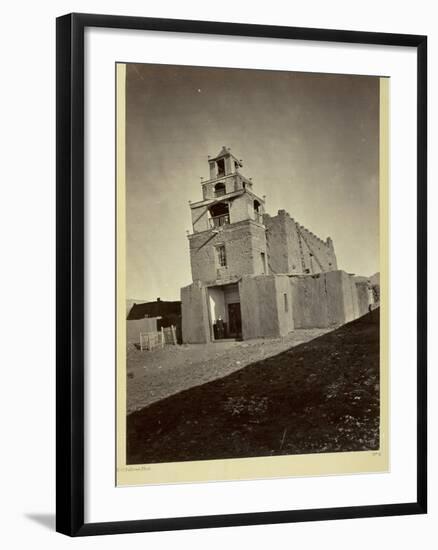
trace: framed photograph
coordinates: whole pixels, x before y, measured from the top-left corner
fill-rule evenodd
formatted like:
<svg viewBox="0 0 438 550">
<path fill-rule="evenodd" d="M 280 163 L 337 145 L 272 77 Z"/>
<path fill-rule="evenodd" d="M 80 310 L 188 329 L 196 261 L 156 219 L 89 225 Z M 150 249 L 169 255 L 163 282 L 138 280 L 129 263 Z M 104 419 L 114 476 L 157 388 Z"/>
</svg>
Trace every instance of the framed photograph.
<svg viewBox="0 0 438 550">
<path fill-rule="evenodd" d="M 57 531 L 76 536 L 427 513 L 426 430 L 426 110 L 427 40 L 422 36 L 69 13 L 57 21 Z"/>
</svg>

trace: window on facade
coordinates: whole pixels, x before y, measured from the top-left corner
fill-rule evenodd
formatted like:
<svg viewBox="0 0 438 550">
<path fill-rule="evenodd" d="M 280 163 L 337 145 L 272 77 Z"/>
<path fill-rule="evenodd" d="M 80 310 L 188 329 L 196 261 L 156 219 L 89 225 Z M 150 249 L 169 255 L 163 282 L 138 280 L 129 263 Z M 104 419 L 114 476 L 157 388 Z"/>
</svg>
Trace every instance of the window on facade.
<svg viewBox="0 0 438 550">
<path fill-rule="evenodd" d="M 221 159 L 217 161 L 217 176 L 220 177 L 224 175 L 225 175 L 225 160 L 223 159 Z"/>
<path fill-rule="evenodd" d="M 216 247 L 218 265 L 221 267 L 225 267 L 227 265 L 225 245 L 220 245 Z"/>
<path fill-rule="evenodd" d="M 262 222 L 261 207 L 260 203 L 256 200 L 254 200 L 253 205 L 254 210 L 254 214 L 255 220 L 261 223 Z"/>
<path fill-rule="evenodd" d="M 284 293 L 284 311 L 287 312 L 288 312 L 288 297 L 286 293 Z"/>
<path fill-rule="evenodd" d="M 266 262 L 265 253 L 262 252 L 261 254 L 262 270 L 265 275 L 266 273 Z"/>
</svg>

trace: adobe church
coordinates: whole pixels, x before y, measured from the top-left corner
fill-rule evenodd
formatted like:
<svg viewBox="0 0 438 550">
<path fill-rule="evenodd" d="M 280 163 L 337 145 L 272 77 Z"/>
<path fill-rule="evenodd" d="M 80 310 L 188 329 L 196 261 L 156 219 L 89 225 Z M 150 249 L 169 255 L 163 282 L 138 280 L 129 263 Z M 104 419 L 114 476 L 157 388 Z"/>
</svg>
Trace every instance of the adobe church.
<svg viewBox="0 0 438 550">
<path fill-rule="evenodd" d="M 274 217 L 265 212 L 265 200 L 254 193 L 252 181 L 241 173 L 242 161 L 233 155 L 230 149 L 224 146 L 215 158 L 209 158 L 209 179 L 202 181 L 202 200 L 190 203 L 193 231 L 188 235 L 193 283 L 181 289 L 182 315 L 182 338 L 184 343 L 204 343 L 226 338 L 246 339 L 283 336 L 297 328 L 317 328 L 341 325 L 368 312 L 373 300 L 369 283 L 365 277 L 356 277 L 338 269 L 333 242 L 329 236 L 324 241 L 297 222 L 283 209 Z"/>
</svg>

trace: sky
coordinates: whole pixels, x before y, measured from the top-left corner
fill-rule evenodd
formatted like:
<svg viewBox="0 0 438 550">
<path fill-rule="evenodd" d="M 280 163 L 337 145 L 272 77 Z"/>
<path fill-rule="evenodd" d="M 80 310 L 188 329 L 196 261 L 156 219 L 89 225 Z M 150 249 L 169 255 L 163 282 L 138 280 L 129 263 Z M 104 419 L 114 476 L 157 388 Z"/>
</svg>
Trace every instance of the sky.
<svg viewBox="0 0 438 550">
<path fill-rule="evenodd" d="M 128 64 L 126 75 L 126 234 L 127 298 L 137 300 L 180 300 L 180 287 L 191 284 L 191 275 L 187 231 L 191 231 L 190 201 L 202 200 L 201 177 L 209 178 L 208 155 L 215 157 L 224 145 L 238 158 L 243 160 L 242 174 L 252 178 L 254 194 L 266 197 L 266 211 L 272 215 L 283 208 L 297 221 L 322 238 L 332 236 L 339 269 L 368 277 L 379 270 L 379 77 L 336 75 L 257 70 L 140 64 Z"/>
</svg>

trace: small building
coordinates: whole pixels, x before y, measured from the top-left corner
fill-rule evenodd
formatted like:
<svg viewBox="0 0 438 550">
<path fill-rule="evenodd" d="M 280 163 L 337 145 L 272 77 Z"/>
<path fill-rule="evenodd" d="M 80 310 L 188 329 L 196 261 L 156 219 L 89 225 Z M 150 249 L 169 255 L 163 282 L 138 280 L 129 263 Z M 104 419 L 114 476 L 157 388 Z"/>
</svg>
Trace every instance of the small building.
<svg viewBox="0 0 438 550">
<path fill-rule="evenodd" d="M 135 319 L 127 320 L 126 327 L 126 332 L 127 344 L 140 345 L 140 333 L 152 333 L 158 331 L 158 322 L 162 317 L 146 317 L 142 319 Z"/>
<path fill-rule="evenodd" d="M 243 163 L 224 146 L 216 157 L 208 159 L 210 178 L 202 181 L 202 200 L 190 203 L 193 230 L 188 236 L 192 277 L 193 283 L 181 289 L 182 339 L 184 343 L 202 343 L 225 338 L 250 338 L 283 336 L 296 328 L 312 328 L 339 325 L 354 319 L 368 311 L 368 304 L 358 290 L 354 276 L 338 269 L 332 238 L 321 239 L 296 221 L 284 210 L 279 210 L 275 217 L 265 212 L 265 198 L 255 194 L 252 181 L 242 174 Z"/>
<path fill-rule="evenodd" d="M 165 301 L 158 297 L 156 301 L 135 303 L 133 300 L 128 301 L 127 312 L 127 320 L 131 320 L 142 319 L 146 317 L 160 317 L 177 316 L 181 315 L 181 301 Z"/>
<path fill-rule="evenodd" d="M 144 318 L 155 319 L 156 329 L 152 330 L 159 330 L 168 328 L 174 325 L 176 332 L 178 343 L 182 343 L 181 324 L 181 301 L 166 301 L 158 297 L 156 301 L 136 303 L 131 300 L 128 302 L 127 325 L 127 330 L 132 332 L 133 336 L 136 334 L 135 323 L 135 321 L 142 321 L 144 326 L 148 321 Z"/>
</svg>

